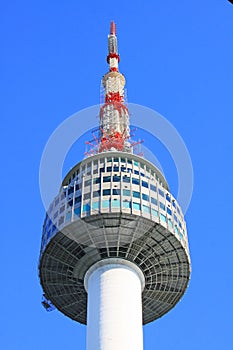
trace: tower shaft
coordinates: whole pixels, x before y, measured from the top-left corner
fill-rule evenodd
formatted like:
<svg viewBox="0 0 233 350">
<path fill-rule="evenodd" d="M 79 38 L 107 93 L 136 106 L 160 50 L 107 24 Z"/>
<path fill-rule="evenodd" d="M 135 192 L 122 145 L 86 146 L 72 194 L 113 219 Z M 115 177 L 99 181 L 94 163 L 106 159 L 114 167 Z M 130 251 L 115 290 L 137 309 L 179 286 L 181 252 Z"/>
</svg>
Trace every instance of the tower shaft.
<svg viewBox="0 0 233 350">
<path fill-rule="evenodd" d="M 122 259 L 112 259 L 110 258 L 97 263 L 87 271 L 85 279 L 85 284 L 88 294 L 87 327 L 87 343 L 86 350 L 127 350 L 131 349 L 136 350 L 143 350 L 142 315 L 142 290 L 144 286 L 144 276 L 138 267 L 132 263 Z"/>
</svg>

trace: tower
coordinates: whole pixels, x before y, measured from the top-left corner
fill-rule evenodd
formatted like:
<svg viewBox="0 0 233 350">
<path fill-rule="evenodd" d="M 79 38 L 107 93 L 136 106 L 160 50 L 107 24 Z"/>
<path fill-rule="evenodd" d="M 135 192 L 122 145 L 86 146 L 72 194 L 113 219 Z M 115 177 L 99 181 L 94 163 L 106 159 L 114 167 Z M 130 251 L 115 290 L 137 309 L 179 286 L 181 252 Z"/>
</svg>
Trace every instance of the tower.
<svg viewBox="0 0 233 350">
<path fill-rule="evenodd" d="M 83 324 L 87 324 L 87 350 L 106 350 L 125 349 L 143 350 L 142 325 L 153 321 L 163 315 L 176 305 L 186 290 L 190 275 L 190 261 L 186 225 L 180 206 L 170 192 L 167 182 L 161 172 L 149 161 L 133 153 L 133 145 L 130 139 L 129 114 L 124 98 L 125 77 L 118 70 L 119 59 L 115 23 L 112 21 L 108 38 L 108 58 L 109 70 L 102 79 L 105 95 L 104 103 L 100 106 L 100 126 L 96 146 L 90 152 L 88 157 L 74 166 L 64 178 L 58 194 L 51 204 L 46 214 L 43 229 L 39 266 L 40 281 L 44 292 L 44 305 L 48 310 L 54 306 L 68 317 Z"/>
</svg>

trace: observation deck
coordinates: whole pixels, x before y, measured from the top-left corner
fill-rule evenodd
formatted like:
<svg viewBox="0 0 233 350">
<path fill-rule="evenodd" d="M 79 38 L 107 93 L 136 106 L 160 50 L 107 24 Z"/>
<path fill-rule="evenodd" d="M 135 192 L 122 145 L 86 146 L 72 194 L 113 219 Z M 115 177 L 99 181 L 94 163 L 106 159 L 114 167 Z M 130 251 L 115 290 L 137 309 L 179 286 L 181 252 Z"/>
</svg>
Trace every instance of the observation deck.
<svg viewBox="0 0 233 350">
<path fill-rule="evenodd" d="M 142 294 L 143 314 L 143 324 L 148 323 L 160 317 L 174 307 L 186 290 L 190 276 L 190 261 L 186 225 L 180 206 L 170 192 L 166 180 L 158 169 L 150 162 L 136 155 L 124 152 L 104 152 L 87 158 L 78 164 L 68 173 L 64 179 L 59 193 L 49 207 L 44 223 L 39 265 L 39 273 L 42 286 L 46 297 L 59 310 L 68 317 L 86 325 L 87 301 L 87 295 L 84 285 L 85 274 L 90 267 L 99 261 L 110 258 L 116 258 L 125 259 L 137 265 L 145 277 L 145 286 Z"/>
</svg>

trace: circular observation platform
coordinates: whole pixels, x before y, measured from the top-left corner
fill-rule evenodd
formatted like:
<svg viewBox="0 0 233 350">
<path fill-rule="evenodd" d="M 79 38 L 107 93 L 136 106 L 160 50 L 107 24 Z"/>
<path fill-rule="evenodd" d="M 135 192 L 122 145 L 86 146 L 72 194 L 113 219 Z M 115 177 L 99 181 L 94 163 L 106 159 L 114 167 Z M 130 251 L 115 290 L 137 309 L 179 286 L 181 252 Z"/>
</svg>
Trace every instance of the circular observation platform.
<svg viewBox="0 0 233 350">
<path fill-rule="evenodd" d="M 50 300 L 55 307 L 70 318 L 84 324 L 86 323 L 87 296 L 84 286 L 84 278 L 87 271 L 92 265 L 101 260 L 111 258 L 118 258 L 125 259 L 137 265 L 141 270 L 145 278 L 145 286 L 142 294 L 143 314 L 143 324 L 148 323 L 160 317 L 173 308 L 183 295 L 188 285 L 190 274 L 190 262 L 186 226 L 181 209 L 175 199 L 169 192 L 166 181 L 157 168 L 143 158 L 131 154 L 120 152 L 107 152 L 90 157 L 79 163 L 68 173 L 63 182 L 58 195 L 50 205 L 44 222 L 39 267 L 39 273 L 41 282 L 46 298 Z"/>
</svg>

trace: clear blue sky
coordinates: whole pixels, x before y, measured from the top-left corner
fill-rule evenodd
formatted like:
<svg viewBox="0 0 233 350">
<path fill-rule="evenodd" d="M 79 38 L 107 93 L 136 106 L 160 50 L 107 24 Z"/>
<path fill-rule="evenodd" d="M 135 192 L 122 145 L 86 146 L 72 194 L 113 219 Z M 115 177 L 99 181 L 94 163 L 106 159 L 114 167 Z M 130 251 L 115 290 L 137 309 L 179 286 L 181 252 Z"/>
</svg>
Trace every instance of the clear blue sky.
<svg viewBox="0 0 233 350">
<path fill-rule="evenodd" d="M 188 224 L 193 273 L 190 286 L 181 302 L 166 316 L 144 327 L 145 350 L 196 349 L 233 350 L 232 315 L 233 308 L 232 255 L 233 238 L 232 221 L 233 206 L 232 165 L 233 140 L 232 133 L 233 104 L 232 100 L 233 72 L 233 6 L 226 0 L 203 0 L 109 1 L 25 1 L 8 1 L 1 2 L 0 11 L 1 52 L 0 56 L 1 82 L 1 112 L 2 116 L 1 149 L 2 180 L 1 193 L 2 220 L 1 229 L 1 306 L 0 347 L 5 350 L 85 349 L 85 327 L 70 320 L 57 311 L 47 313 L 40 304 L 42 292 L 37 275 L 37 266 L 44 213 L 39 191 L 38 176 L 41 155 L 47 140 L 53 131 L 64 119 L 83 108 L 99 103 L 99 90 L 101 77 L 107 70 L 106 58 L 109 23 L 113 18 L 117 23 L 121 63 L 120 68 L 127 78 L 128 101 L 153 108 L 171 121 L 182 136 L 189 150 L 193 163 L 195 179 L 193 198 L 186 217 Z M 172 192 L 176 191 L 176 181 L 164 162 L 165 156 L 159 146 L 157 157 L 164 167 Z M 82 151 L 75 160 L 74 153 L 69 159 L 68 168 L 80 159 Z"/>
</svg>

